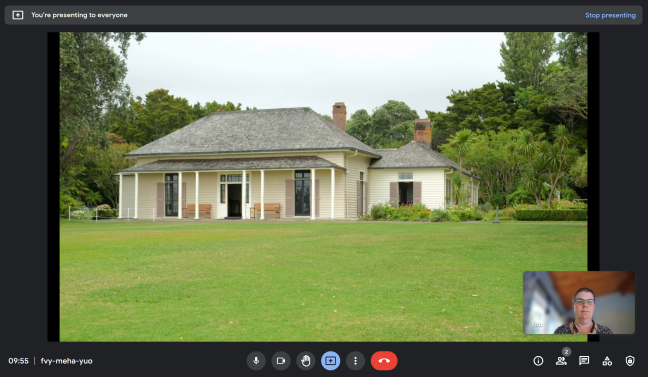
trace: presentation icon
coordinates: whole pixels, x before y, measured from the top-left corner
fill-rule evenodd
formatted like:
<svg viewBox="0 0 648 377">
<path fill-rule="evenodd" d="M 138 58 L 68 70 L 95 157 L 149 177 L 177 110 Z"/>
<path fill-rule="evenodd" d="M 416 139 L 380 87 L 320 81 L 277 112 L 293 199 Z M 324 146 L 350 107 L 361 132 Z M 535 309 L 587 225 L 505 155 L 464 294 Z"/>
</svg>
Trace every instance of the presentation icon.
<svg viewBox="0 0 648 377">
<path fill-rule="evenodd" d="M 334 370 L 338 368 L 340 364 L 340 360 L 339 356 L 336 352 L 330 351 L 328 351 L 322 356 L 321 361 L 322 367 L 323 367 L 328 370 Z"/>
<path fill-rule="evenodd" d="M 12 20 L 23 20 L 24 18 L 24 12 L 21 10 L 15 10 L 13 11 L 12 12 Z"/>
</svg>

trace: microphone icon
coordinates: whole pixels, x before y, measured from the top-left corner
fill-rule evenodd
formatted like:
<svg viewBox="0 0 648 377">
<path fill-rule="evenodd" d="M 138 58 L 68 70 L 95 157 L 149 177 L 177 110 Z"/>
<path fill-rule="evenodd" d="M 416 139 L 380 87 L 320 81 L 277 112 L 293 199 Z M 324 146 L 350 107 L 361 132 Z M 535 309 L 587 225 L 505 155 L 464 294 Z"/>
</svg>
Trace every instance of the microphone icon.
<svg viewBox="0 0 648 377">
<path fill-rule="evenodd" d="M 255 364 L 255 365 L 259 363 L 259 361 L 258 357 L 255 357 L 253 361 Z"/>
</svg>

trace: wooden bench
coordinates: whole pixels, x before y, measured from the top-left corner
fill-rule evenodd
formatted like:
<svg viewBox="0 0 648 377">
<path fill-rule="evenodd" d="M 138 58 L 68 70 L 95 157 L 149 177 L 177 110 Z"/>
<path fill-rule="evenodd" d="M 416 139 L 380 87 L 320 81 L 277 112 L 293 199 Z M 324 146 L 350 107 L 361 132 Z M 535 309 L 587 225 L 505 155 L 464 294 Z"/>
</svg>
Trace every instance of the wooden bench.
<svg viewBox="0 0 648 377">
<path fill-rule="evenodd" d="M 275 216 L 276 219 L 280 218 L 280 204 L 278 203 L 265 203 L 264 206 L 264 212 L 266 211 L 270 211 L 274 212 Z M 261 214 L 261 204 L 257 203 L 250 209 L 250 218 L 255 219 L 255 215 L 258 214 L 256 213 Z"/>
<path fill-rule="evenodd" d="M 198 212 L 200 213 L 204 213 L 205 214 L 205 218 L 211 218 L 211 204 L 199 204 Z M 187 218 L 189 213 L 196 213 L 195 204 L 187 204 L 187 207 L 184 212 L 184 216 L 183 217 Z"/>
</svg>

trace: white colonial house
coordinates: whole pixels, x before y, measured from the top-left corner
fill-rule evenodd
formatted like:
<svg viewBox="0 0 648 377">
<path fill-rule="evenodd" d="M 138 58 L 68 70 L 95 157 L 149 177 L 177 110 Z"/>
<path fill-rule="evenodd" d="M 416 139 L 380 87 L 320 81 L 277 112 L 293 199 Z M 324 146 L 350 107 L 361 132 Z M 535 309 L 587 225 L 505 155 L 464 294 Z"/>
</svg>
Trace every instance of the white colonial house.
<svg viewBox="0 0 648 377">
<path fill-rule="evenodd" d="M 207 205 L 212 219 L 236 218 L 249 219 L 253 216 L 257 219 L 274 218 L 276 214 L 262 211 L 259 215 L 251 211 L 255 205 L 279 204 L 279 218 L 342 219 L 356 219 L 368 212 L 372 204 L 380 202 L 423 203 L 431 208 L 444 208 L 447 198 L 452 196 L 448 175 L 459 169 L 458 165 L 441 154 L 431 150 L 431 124 L 429 119 L 415 120 L 415 140 L 398 149 L 373 149 L 346 133 L 346 109 L 343 102 L 333 105 L 333 124 L 309 108 L 296 108 L 227 112 L 216 112 L 125 155 L 136 160 L 136 165 L 118 172 L 120 181 L 119 218 L 172 218 L 203 219 L 207 213 L 186 211 L 188 204 L 190 209 Z M 465 183 L 471 187 L 472 202 L 476 203 L 479 178 L 462 168 Z"/>
</svg>

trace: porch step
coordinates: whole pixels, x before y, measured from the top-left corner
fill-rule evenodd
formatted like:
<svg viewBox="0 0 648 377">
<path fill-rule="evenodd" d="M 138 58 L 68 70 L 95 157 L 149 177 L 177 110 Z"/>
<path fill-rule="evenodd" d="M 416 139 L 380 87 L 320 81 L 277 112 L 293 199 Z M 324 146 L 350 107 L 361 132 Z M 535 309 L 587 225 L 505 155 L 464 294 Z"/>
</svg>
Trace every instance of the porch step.
<svg viewBox="0 0 648 377">
<path fill-rule="evenodd" d="M 243 218 L 241 217 L 226 217 L 223 219 L 228 220 L 240 220 Z"/>
</svg>

